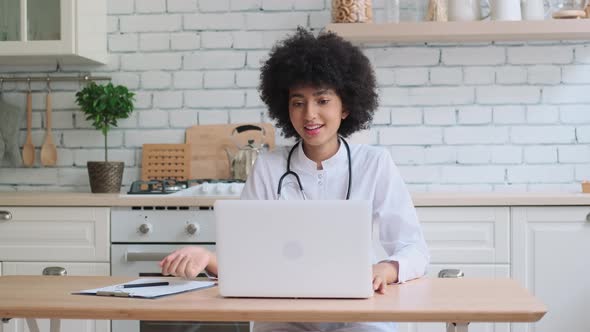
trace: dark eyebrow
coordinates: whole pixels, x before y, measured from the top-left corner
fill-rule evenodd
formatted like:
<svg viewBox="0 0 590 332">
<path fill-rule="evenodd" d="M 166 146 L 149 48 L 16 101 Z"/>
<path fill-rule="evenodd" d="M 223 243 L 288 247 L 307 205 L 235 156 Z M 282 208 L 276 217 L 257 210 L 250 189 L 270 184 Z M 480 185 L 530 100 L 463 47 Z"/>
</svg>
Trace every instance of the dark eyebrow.
<svg viewBox="0 0 590 332">
<path fill-rule="evenodd" d="M 325 94 L 329 95 L 333 95 L 334 93 L 329 89 L 320 89 L 322 90 L 318 90 L 313 93 L 313 96 L 317 97 Z M 289 98 L 299 97 L 301 98 L 305 97 L 301 94 L 297 93 L 289 95 Z"/>
</svg>

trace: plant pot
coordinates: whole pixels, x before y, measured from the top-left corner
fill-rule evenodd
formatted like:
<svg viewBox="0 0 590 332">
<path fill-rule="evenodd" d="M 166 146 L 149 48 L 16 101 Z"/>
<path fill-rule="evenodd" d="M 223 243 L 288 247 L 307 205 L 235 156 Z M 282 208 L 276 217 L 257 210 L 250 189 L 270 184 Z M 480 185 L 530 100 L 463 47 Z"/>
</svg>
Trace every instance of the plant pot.
<svg viewBox="0 0 590 332">
<path fill-rule="evenodd" d="M 119 193 L 121 189 L 123 171 L 124 169 L 124 162 L 98 162 L 88 161 L 87 166 L 90 184 L 92 193 Z"/>
</svg>

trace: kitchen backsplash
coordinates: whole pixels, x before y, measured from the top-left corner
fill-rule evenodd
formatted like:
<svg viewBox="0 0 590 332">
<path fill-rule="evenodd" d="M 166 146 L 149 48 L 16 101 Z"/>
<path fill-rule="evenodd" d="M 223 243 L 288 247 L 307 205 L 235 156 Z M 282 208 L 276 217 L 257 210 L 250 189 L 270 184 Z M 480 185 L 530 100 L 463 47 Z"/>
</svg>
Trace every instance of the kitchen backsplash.
<svg viewBox="0 0 590 332">
<path fill-rule="evenodd" d="M 504 42 L 454 44 L 440 43 L 363 45 L 363 49 L 374 65 L 380 86 L 381 105 L 370 130 L 356 135 L 351 141 L 381 145 L 389 149 L 411 191 L 580 191 L 580 181 L 590 178 L 590 42 Z M 109 135 L 109 159 L 125 161 L 124 183 L 128 185 L 140 177 L 141 147 L 144 143 L 183 143 L 186 126 L 198 124 L 219 124 L 268 121 L 257 91 L 259 66 L 273 44 L 300 25 L 318 30 L 330 23 L 330 0 L 108 0 L 108 45 L 110 60 L 106 66 L 62 66 L 60 74 L 54 74 L 55 66 L 14 67 L 0 65 L 0 75 L 64 75 L 81 72 L 112 76 L 114 83 L 126 85 L 136 93 L 136 111 Z M 52 83 L 54 140 L 58 148 L 58 166 L 39 167 L 39 150 L 44 138 L 44 83 L 34 84 L 33 142 L 37 148 L 36 168 L 0 168 L 0 191 L 62 190 L 89 191 L 86 161 L 103 159 L 102 134 L 91 128 L 75 105 L 74 94 L 80 87 L 77 83 Z M 26 85 L 4 83 L 4 96 L 12 103 L 24 106 Z M 376 21 L 382 17 L 383 0 L 374 2 Z M 292 144 L 277 134 L 277 145 Z M 21 146 L 25 140 L 25 125 L 22 121 Z"/>
</svg>

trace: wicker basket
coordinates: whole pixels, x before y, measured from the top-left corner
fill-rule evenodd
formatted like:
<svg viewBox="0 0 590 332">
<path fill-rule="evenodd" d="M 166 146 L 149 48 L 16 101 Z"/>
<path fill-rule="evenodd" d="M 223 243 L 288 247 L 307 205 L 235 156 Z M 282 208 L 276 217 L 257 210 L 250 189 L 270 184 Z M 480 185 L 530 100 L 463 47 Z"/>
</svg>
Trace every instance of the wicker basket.
<svg viewBox="0 0 590 332">
<path fill-rule="evenodd" d="M 123 171 L 124 169 L 124 162 L 94 162 L 88 161 L 87 165 L 90 183 L 92 193 L 119 193 L 121 189 Z"/>
</svg>

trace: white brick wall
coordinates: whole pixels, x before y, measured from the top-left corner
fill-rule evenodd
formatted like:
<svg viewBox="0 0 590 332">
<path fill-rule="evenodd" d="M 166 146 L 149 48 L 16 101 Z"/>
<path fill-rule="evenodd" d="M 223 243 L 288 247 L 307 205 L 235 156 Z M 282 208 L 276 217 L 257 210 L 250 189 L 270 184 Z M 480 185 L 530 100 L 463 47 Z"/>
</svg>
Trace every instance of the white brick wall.
<svg viewBox="0 0 590 332">
<path fill-rule="evenodd" d="M 493 47 L 462 47 L 443 49 L 441 59 L 442 63 L 446 65 L 495 65 L 504 64 L 506 56 L 505 53 L 505 49 L 500 47 Z"/>
<path fill-rule="evenodd" d="M 196 10 L 197 6 L 197 0 L 167 0 L 167 11 L 172 13 L 175 12 L 192 12 Z"/>
<path fill-rule="evenodd" d="M 409 187 L 421 191 L 579 191 L 579 182 L 590 177 L 590 42 L 484 43 L 455 45 L 450 43 L 361 45 L 374 66 L 379 86 L 380 106 L 374 117 L 372 128 L 354 136 L 353 141 L 384 146 L 392 155 Z M 108 0 L 108 36 L 109 62 L 103 66 L 61 66 L 66 73 L 89 72 L 113 77 L 113 83 L 126 85 L 136 93 L 135 112 L 109 133 L 110 159 L 125 161 L 124 181 L 126 185 L 140 176 L 142 143 L 183 143 L 185 130 L 190 125 L 270 121 L 258 96 L 259 68 L 275 42 L 292 33 L 298 25 L 320 29 L 330 21 L 330 1 L 302 0 Z M 76 84 L 54 84 L 53 88 L 53 137 L 58 149 L 58 166 L 43 168 L 37 162 L 34 168 L 0 168 L 0 190 L 65 190 L 88 191 L 85 162 L 103 159 L 103 136 L 91 127 L 75 103 Z M 38 158 L 45 135 L 45 85 L 34 84 L 33 140 Z M 48 74 L 56 68 L 50 66 L 1 66 L 0 71 L 6 75 Z M 26 84 L 5 84 L 3 98 L 16 105 L 23 105 Z M 380 20 L 383 1 L 375 1 L 375 19 Z M 278 133 L 277 144 L 293 144 Z M 21 125 L 20 143 L 25 142 L 24 120 Z"/>
<path fill-rule="evenodd" d="M 156 15 L 148 15 L 126 16 L 120 16 L 120 32 L 148 32 L 171 31 L 178 31 L 181 27 L 181 15 L 169 14 L 165 15 L 161 14 Z M 142 2 L 151 2 L 152 0 L 148 1 L 139 1 Z"/>
</svg>

